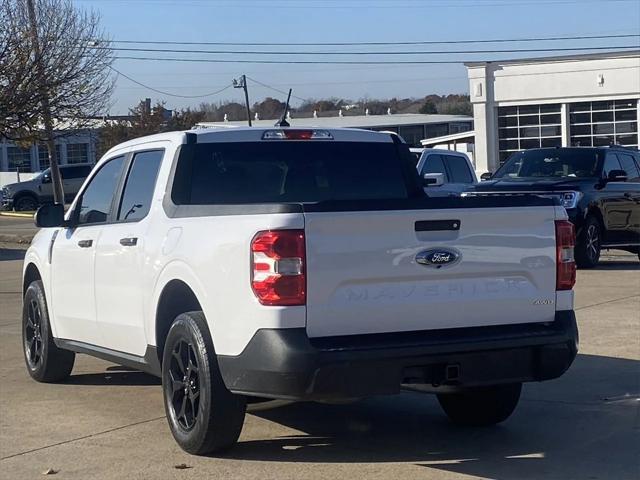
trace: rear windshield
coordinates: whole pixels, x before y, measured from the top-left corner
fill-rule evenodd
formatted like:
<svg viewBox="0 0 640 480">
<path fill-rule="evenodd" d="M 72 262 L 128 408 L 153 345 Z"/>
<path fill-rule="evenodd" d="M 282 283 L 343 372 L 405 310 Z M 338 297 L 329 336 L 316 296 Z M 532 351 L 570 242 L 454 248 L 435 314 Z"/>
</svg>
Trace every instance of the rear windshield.
<svg viewBox="0 0 640 480">
<path fill-rule="evenodd" d="M 264 141 L 260 142 L 226 143 L 208 143 L 184 146 L 176 168 L 172 197 L 175 204 L 192 204 L 197 205 L 218 204 L 314 202 L 333 200 L 407 199 L 408 194 L 401 163 L 395 145 L 391 143 L 368 143 L 321 141 Z"/>
<path fill-rule="evenodd" d="M 597 176 L 598 163 L 602 154 L 599 150 L 590 149 L 568 148 L 569 149 L 529 150 L 513 154 L 496 173 L 492 178 L 560 178 L 567 177 L 584 178 Z"/>
</svg>

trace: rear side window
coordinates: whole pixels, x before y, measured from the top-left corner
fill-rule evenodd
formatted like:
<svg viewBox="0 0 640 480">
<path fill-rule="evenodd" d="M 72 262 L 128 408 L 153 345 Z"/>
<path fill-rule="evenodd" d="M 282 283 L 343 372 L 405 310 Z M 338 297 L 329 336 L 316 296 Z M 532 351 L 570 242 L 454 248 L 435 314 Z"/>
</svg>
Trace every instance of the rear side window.
<svg viewBox="0 0 640 480">
<path fill-rule="evenodd" d="M 393 143 L 313 141 L 264 141 L 237 143 L 209 143 L 184 146 L 177 165 L 172 193 L 174 203 L 183 204 L 299 203 L 332 200 L 401 199 L 409 198 L 398 152 Z"/>
<path fill-rule="evenodd" d="M 423 166 L 422 175 L 429 173 L 442 173 L 444 176 L 444 181 L 449 182 L 447 173 L 442 156 L 437 154 L 432 154 L 427 157 L 425 162 Z"/>
<path fill-rule="evenodd" d="M 158 171 L 163 157 L 163 151 L 149 151 L 135 154 L 127 177 L 117 218 L 118 220 L 129 221 L 135 221 L 144 218 L 149 212 Z"/>
<path fill-rule="evenodd" d="M 452 155 L 443 155 L 451 177 L 450 181 L 453 183 L 462 183 L 467 184 L 473 182 L 473 178 L 469 169 L 468 163 L 463 157 Z"/>
<path fill-rule="evenodd" d="M 628 180 L 633 181 L 640 181 L 640 174 L 632 156 L 628 154 L 624 154 L 618 153 L 617 155 L 622 167 L 627 174 Z"/>
<path fill-rule="evenodd" d="M 114 158 L 103 164 L 99 171 L 95 174 L 86 188 L 83 192 L 79 209 L 78 224 L 88 224 L 103 223 L 107 221 L 124 162 L 124 156 Z"/>
</svg>

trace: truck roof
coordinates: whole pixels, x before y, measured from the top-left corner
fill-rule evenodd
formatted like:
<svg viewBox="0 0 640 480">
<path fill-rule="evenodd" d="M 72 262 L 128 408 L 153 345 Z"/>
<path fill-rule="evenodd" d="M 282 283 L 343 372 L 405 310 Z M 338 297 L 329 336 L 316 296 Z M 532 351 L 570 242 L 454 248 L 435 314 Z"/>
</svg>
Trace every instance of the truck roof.
<svg viewBox="0 0 640 480">
<path fill-rule="evenodd" d="M 352 128 L 323 128 L 298 126 L 294 127 L 259 127 L 237 126 L 219 126 L 215 127 L 199 128 L 190 130 L 169 132 L 162 133 L 136 138 L 112 147 L 105 155 L 111 155 L 121 150 L 158 141 L 166 141 L 178 144 L 188 143 L 188 135 L 194 135 L 196 143 L 223 142 L 262 141 L 265 132 L 278 130 L 289 131 L 310 130 L 328 132 L 334 141 L 357 141 L 389 143 L 393 141 L 391 136 L 394 132 L 378 132 L 369 130 Z"/>
</svg>

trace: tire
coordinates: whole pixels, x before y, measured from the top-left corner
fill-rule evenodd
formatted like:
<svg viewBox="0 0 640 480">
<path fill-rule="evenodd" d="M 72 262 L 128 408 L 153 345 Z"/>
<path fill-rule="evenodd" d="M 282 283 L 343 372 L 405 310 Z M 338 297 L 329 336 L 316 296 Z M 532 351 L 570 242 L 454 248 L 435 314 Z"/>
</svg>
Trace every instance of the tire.
<svg viewBox="0 0 640 480">
<path fill-rule="evenodd" d="M 473 388 L 461 393 L 443 394 L 437 394 L 438 400 L 444 411 L 453 423 L 463 426 L 488 426 L 497 424 L 506 420 L 514 411 L 519 401 L 522 385 L 521 383 Z"/>
<path fill-rule="evenodd" d="M 246 397 L 233 394 L 227 390 L 220 373 L 215 352 L 203 312 L 189 312 L 180 315 L 175 319 L 168 333 L 163 352 L 162 376 L 165 410 L 170 428 L 176 441 L 182 449 L 189 453 L 199 455 L 224 451 L 235 445 L 243 427 L 246 407 Z"/>
<path fill-rule="evenodd" d="M 55 344 L 52 335 L 44 289 L 41 281 L 37 280 L 31 283 L 27 289 L 23 302 L 22 325 L 23 352 L 28 372 L 33 379 L 39 382 L 50 383 L 59 382 L 69 377 L 75 361 L 75 353 L 58 348 Z"/>
<path fill-rule="evenodd" d="M 584 225 L 576 240 L 575 255 L 576 263 L 579 268 L 594 268 L 598 264 L 601 252 L 602 238 L 602 228 L 600 223 L 597 218 L 593 216 L 588 216 Z"/>
<path fill-rule="evenodd" d="M 34 211 L 38 208 L 39 204 L 37 198 L 30 194 L 26 194 L 19 197 L 14 202 L 14 207 L 15 211 Z"/>
</svg>

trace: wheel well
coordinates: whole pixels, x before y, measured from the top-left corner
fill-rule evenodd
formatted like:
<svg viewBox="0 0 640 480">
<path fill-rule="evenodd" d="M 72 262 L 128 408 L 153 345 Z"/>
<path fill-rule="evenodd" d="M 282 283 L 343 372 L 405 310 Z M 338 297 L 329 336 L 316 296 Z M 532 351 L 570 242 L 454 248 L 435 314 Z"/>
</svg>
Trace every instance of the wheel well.
<svg viewBox="0 0 640 480">
<path fill-rule="evenodd" d="M 14 202 L 21 198 L 26 197 L 31 197 L 38 202 L 39 198 L 37 194 L 33 192 L 27 190 L 23 190 L 15 194 L 13 198 L 14 198 Z"/>
<path fill-rule="evenodd" d="M 185 312 L 202 310 L 197 298 L 189 286 L 181 280 L 172 280 L 164 287 L 159 300 L 156 313 L 156 343 L 159 363 L 162 363 L 163 350 L 164 344 L 171 325 L 177 316 Z"/>
<path fill-rule="evenodd" d="M 41 280 L 41 276 L 39 271 L 35 264 L 31 263 L 27 267 L 24 274 L 23 283 L 23 288 L 22 293 L 25 294 L 27 289 L 31 283 L 37 280 Z"/>
<path fill-rule="evenodd" d="M 598 221 L 599 222 L 602 233 L 603 235 L 605 228 L 603 218 L 601 213 L 599 209 L 597 208 L 590 208 L 588 212 L 586 218 L 587 218 L 591 216 L 595 217 Z"/>
</svg>

